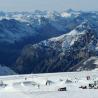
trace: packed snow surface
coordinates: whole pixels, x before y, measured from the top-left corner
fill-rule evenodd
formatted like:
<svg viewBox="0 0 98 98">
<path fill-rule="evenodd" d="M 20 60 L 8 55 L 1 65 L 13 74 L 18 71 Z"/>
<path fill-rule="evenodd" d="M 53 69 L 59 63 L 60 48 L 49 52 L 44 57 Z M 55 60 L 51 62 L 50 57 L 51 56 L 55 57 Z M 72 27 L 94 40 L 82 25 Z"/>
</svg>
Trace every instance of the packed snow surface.
<svg viewBox="0 0 98 98">
<path fill-rule="evenodd" d="M 98 72 L 97 70 L 93 70 L 93 71 L 74 72 L 56 73 L 39 74 L 21 75 L 3 76 L 0 77 L 0 98 L 98 98 L 98 91 L 97 87 L 98 83 Z M 90 89 L 88 85 L 94 83 L 95 80 L 96 82 L 96 87 Z M 64 88 L 65 86 L 67 91 L 58 91 L 59 88 Z M 78 88 L 82 86 L 87 86 L 87 88 L 86 89 Z M 87 78 L 89 75 L 89 80 L 87 80 Z"/>
</svg>

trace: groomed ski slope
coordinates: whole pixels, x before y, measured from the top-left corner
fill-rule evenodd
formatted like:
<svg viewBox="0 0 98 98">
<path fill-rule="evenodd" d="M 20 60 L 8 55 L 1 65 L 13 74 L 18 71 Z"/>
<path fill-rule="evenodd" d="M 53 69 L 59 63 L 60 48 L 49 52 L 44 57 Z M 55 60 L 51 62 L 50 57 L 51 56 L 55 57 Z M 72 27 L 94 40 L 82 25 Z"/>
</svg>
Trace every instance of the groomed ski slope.
<svg viewBox="0 0 98 98">
<path fill-rule="evenodd" d="M 1 76 L 0 79 L 1 82 L 0 83 L 0 98 L 98 98 L 98 89 L 92 89 L 86 88 L 88 89 L 82 89 L 78 87 L 83 86 L 88 86 L 89 83 L 93 83 L 93 82 L 98 80 L 98 72 L 97 70 L 93 70 L 93 71 L 74 72 L 54 73 L 43 74 L 39 74 L 21 75 L 5 76 Z M 66 87 L 67 89 L 67 91 L 58 91 L 59 88 L 63 88 L 61 87 Z M 90 80 L 87 80 L 86 76 L 90 76 Z M 69 81 L 69 82 L 67 81 L 68 79 Z M 3 82 L 3 85 L 2 83 Z"/>
</svg>

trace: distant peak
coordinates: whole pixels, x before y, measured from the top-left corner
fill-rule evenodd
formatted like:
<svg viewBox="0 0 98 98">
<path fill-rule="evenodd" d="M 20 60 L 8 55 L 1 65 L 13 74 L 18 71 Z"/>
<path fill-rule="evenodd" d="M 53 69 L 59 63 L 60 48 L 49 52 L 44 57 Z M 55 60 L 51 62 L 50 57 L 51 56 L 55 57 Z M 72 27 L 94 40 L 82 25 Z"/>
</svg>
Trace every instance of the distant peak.
<svg viewBox="0 0 98 98">
<path fill-rule="evenodd" d="M 70 12 L 68 13 L 73 12 L 74 12 L 74 10 L 70 8 L 71 9 L 67 9 L 66 12 Z"/>
</svg>

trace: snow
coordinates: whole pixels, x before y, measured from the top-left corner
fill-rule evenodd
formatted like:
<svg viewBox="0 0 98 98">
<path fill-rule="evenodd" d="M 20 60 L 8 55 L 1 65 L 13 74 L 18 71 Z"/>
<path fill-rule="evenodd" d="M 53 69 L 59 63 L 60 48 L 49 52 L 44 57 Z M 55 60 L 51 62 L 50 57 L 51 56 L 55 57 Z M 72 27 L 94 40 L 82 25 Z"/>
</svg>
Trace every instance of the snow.
<svg viewBox="0 0 98 98">
<path fill-rule="evenodd" d="M 51 41 L 58 41 L 66 38 L 67 37 L 72 37 L 73 38 L 74 37 L 73 41 L 76 41 L 74 40 L 78 38 L 75 37 L 85 34 L 84 30 L 83 32 L 77 32 L 76 30 L 72 30 L 72 31 L 66 34 L 64 34 L 58 37 L 54 37 L 49 39 Z M 73 42 L 72 41 L 72 43 L 73 43 Z"/>
<path fill-rule="evenodd" d="M 23 22 L 29 22 L 24 18 L 26 17 L 21 14 L 16 14 L 18 15 L 13 15 L 12 18 L 13 19 Z M 29 16 L 25 16 L 29 18 L 31 16 L 27 15 Z"/>
<path fill-rule="evenodd" d="M 66 48 L 64 49 L 69 48 L 73 45 L 74 45 L 75 42 L 79 39 L 81 35 L 85 34 L 84 30 L 83 32 L 78 32 L 75 30 L 71 31 L 70 33 L 66 34 L 64 42 L 62 44 L 62 48 Z"/>
<path fill-rule="evenodd" d="M 36 74 L 20 75 L 4 76 L 0 76 L 0 80 L 2 80 L 5 85 L 6 83 L 6 86 L 4 87 L 0 86 L 0 98 L 18 98 L 50 98 L 97 98 L 98 96 L 98 89 L 84 89 L 78 88 L 82 85 L 88 85 L 89 83 L 93 83 L 93 81 L 97 80 L 98 76 L 98 71 L 94 71 L 95 70 L 91 71 L 75 72 L 54 73 L 40 74 Z M 58 91 L 59 88 L 63 88 L 61 87 L 67 87 L 67 91 Z M 48 85 L 45 84 L 47 80 L 52 81 L 52 84 L 48 84 Z M 91 78 L 92 79 L 88 80 L 85 78 L 89 75 Z M 73 81 L 71 82 L 66 82 L 67 79 Z"/>
<path fill-rule="evenodd" d="M 51 41 L 58 41 L 64 39 L 64 37 L 67 35 L 65 34 L 62 35 L 58 37 L 54 37 L 49 39 Z"/>
<path fill-rule="evenodd" d="M 97 56 L 93 56 L 91 57 L 86 61 L 82 64 L 86 65 L 88 62 L 93 61 L 93 64 L 98 65 L 98 57 Z"/>
<path fill-rule="evenodd" d="M 96 45 L 95 50 L 98 51 L 98 46 L 97 47 Z"/>
<path fill-rule="evenodd" d="M 98 58 L 97 58 L 94 63 L 94 64 L 98 65 Z"/>
<path fill-rule="evenodd" d="M 71 36 L 81 35 L 85 34 L 85 31 L 81 32 L 75 31 L 77 30 L 73 30 L 69 33 L 65 35 L 70 35 L 68 36 L 72 35 Z"/>
<path fill-rule="evenodd" d="M 61 15 L 61 16 L 66 18 L 71 17 L 71 14 L 66 12 L 62 12 Z"/>
</svg>

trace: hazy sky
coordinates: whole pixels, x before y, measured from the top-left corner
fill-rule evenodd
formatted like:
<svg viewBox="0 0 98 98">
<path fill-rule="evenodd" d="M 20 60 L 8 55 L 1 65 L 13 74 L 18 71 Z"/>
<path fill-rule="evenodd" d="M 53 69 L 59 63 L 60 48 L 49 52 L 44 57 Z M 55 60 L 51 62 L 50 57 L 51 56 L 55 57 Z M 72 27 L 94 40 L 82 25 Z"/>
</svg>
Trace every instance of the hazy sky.
<svg viewBox="0 0 98 98">
<path fill-rule="evenodd" d="M 77 10 L 98 10 L 98 0 L 0 0 L 0 10 L 7 11 L 30 11 L 38 9 L 39 11 L 39 9 L 42 10 L 60 10 L 58 11 L 65 10 L 71 8 Z"/>
</svg>

